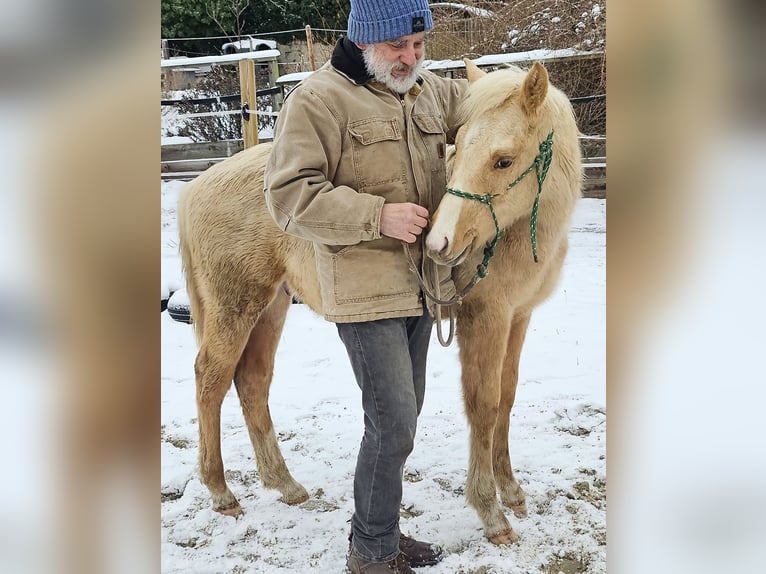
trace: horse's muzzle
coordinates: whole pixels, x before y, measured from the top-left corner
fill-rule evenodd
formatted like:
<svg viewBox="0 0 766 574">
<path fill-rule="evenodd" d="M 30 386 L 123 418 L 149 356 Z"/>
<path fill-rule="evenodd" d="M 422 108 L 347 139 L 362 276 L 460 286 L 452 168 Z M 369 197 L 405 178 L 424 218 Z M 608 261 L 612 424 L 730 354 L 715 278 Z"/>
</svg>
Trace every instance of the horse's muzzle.
<svg viewBox="0 0 766 574">
<path fill-rule="evenodd" d="M 453 267 L 458 265 L 464 261 L 468 254 L 470 245 L 468 245 L 460 252 L 456 255 L 449 255 L 449 243 L 440 251 L 435 251 L 429 248 L 426 250 L 429 257 L 438 264 Z"/>
</svg>

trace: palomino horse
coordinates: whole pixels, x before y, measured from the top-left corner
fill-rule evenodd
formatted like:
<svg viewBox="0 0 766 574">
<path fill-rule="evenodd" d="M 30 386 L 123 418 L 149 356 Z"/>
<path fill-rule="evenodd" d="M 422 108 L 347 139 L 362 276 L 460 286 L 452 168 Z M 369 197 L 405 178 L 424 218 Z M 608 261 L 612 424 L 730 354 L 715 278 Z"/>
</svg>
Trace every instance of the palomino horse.
<svg viewBox="0 0 766 574">
<path fill-rule="evenodd" d="M 580 188 L 580 161 L 577 129 L 566 97 L 548 84 L 547 71 L 537 63 L 527 75 L 517 70 L 498 71 L 487 78 L 468 61 L 470 87 L 465 108 L 465 124 L 459 133 L 450 188 L 462 196 L 446 195 L 434 218 L 426 243 L 435 258 L 455 267 L 457 285 L 468 283 L 484 242 L 503 231 L 491 249 L 490 273 L 466 297 L 457 310 L 457 331 L 462 363 L 465 405 L 471 428 L 471 461 L 466 494 L 482 519 L 487 537 L 498 545 L 517 539 L 496 499 L 496 486 L 504 504 L 518 513 L 524 512 L 524 495 L 512 473 L 508 451 L 509 416 L 515 393 L 519 355 L 532 308 L 551 292 L 566 252 L 568 222 Z M 180 246 L 199 351 L 195 363 L 199 431 L 199 473 L 211 494 L 214 510 L 236 516 L 242 509 L 225 482 L 220 440 L 221 403 L 233 379 L 255 452 L 258 471 L 265 487 L 279 489 L 286 504 L 298 504 L 309 498 L 306 490 L 290 474 L 277 443 L 267 403 L 276 349 L 293 293 L 320 315 L 322 307 L 312 244 L 283 233 L 270 217 L 263 197 L 263 171 L 271 145 L 264 144 L 245 150 L 211 168 L 185 187 L 178 210 Z M 537 192 L 537 179 L 528 176 L 507 193 L 503 189 L 535 159 L 540 142 L 554 129 L 553 156 L 540 200 L 535 234 L 540 263 L 534 263 L 529 237 L 530 217 Z M 500 194 L 482 202 L 470 202 L 468 194 Z"/>
<path fill-rule="evenodd" d="M 525 496 L 512 471 L 508 443 L 510 412 L 515 399 L 520 355 L 532 310 L 551 294 L 557 281 L 568 246 L 567 234 L 573 209 L 581 193 L 581 159 L 577 127 L 569 100 L 561 91 L 549 85 L 547 70 L 538 62 L 526 73 L 518 69 L 501 70 L 488 75 L 466 60 L 470 88 L 463 109 L 465 123 L 458 133 L 448 190 L 432 219 L 425 245 L 430 256 L 439 263 L 456 266 L 453 275 L 458 289 L 486 271 L 487 264 L 489 272 L 465 297 L 456 311 L 457 330 L 465 411 L 471 428 L 469 471 L 465 490 L 468 502 L 479 512 L 487 538 L 498 544 L 514 542 L 517 538 L 497 500 L 496 491 L 503 504 L 519 516 L 526 516 Z"/>
</svg>

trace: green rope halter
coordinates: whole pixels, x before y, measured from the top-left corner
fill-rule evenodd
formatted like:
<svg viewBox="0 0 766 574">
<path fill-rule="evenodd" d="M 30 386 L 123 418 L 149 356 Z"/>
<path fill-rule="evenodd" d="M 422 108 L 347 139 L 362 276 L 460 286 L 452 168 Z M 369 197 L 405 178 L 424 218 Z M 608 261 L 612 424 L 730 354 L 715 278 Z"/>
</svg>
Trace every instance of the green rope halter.
<svg viewBox="0 0 766 574">
<path fill-rule="evenodd" d="M 536 171 L 538 190 L 533 204 L 530 222 L 530 233 L 533 256 L 536 263 L 538 262 L 536 232 L 539 201 L 543 183 L 546 178 L 552 159 L 553 152 L 552 147 L 554 131 L 551 131 L 539 147 L 539 152 L 531 165 L 503 190 L 508 191 L 516 185 L 533 170 Z M 495 248 L 502 234 L 491 199 L 501 194 L 487 194 L 481 195 L 468 193 L 448 187 L 446 192 L 465 199 L 475 200 L 488 206 L 495 226 L 495 237 L 485 245 L 483 260 L 477 268 L 477 275 L 483 279 L 488 273 L 488 265 L 495 252 Z"/>
</svg>

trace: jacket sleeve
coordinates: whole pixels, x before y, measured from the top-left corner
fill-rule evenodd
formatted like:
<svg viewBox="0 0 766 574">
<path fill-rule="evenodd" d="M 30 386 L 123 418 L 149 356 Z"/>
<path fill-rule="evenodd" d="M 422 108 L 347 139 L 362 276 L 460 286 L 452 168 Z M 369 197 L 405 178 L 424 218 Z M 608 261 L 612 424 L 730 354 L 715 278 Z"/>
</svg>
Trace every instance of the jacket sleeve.
<svg viewBox="0 0 766 574">
<path fill-rule="evenodd" d="M 441 100 L 444 107 L 443 111 L 447 129 L 446 135 L 448 144 L 454 143 L 457 132 L 459 128 L 464 120 L 461 116 L 459 112 L 460 105 L 465 97 L 468 87 L 468 81 L 464 79 L 448 79 L 439 77 L 441 93 Z"/>
<path fill-rule="evenodd" d="M 273 146 L 266 168 L 264 180 L 266 202 L 271 215 L 279 226 L 289 234 L 326 245 L 349 245 L 380 238 L 380 219 L 384 198 L 359 192 L 347 186 L 334 186 L 332 182 L 339 162 L 343 144 L 343 126 L 339 114 L 309 89 L 298 87 L 287 99 L 276 124 Z"/>
</svg>

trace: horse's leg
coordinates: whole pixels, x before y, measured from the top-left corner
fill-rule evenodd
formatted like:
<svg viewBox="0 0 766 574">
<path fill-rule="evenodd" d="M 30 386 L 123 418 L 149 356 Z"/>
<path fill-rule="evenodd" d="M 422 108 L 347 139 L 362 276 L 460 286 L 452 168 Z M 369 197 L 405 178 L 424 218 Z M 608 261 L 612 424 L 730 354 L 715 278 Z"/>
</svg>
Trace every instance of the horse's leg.
<svg viewBox="0 0 766 574">
<path fill-rule="evenodd" d="M 244 348 L 254 320 L 246 320 L 246 316 L 229 314 L 216 308 L 206 309 L 203 336 L 195 362 L 196 392 L 199 432 L 199 468 L 200 478 L 210 492 L 213 504 L 213 509 L 224 514 L 235 516 L 242 513 L 239 503 L 225 482 L 223 464 L 221 453 L 220 424 L 222 402 L 231 385 L 236 366 Z"/>
<path fill-rule="evenodd" d="M 512 510 L 517 517 L 525 517 L 527 513 L 525 496 L 513 473 L 509 452 L 509 433 L 510 415 L 514 402 L 518 379 L 519 359 L 530 318 L 530 313 L 514 316 L 508 341 L 502 373 L 500 405 L 493 443 L 493 460 L 494 476 L 498 491 L 504 505 Z"/>
<path fill-rule="evenodd" d="M 292 477 L 281 454 L 275 435 L 268 405 L 269 388 L 272 380 L 275 354 L 287 313 L 291 303 L 291 296 L 279 288 L 277 295 L 261 315 L 252 331 L 235 373 L 234 380 L 256 457 L 257 465 L 262 482 L 265 487 L 278 489 L 282 494 L 282 500 L 288 504 L 298 504 L 308 499 L 307 491 Z"/>
<path fill-rule="evenodd" d="M 500 383 L 502 364 L 511 323 L 510 311 L 481 312 L 476 305 L 464 304 L 458 319 L 458 331 L 462 372 L 462 383 L 466 415 L 470 426 L 470 456 L 466 490 L 467 502 L 475 508 L 484 526 L 485 535 L 495 544 L 513 543 L 518 539 L 497 500 L 492 461 L 492 445 L 500 398 Z"/>
</svg>

